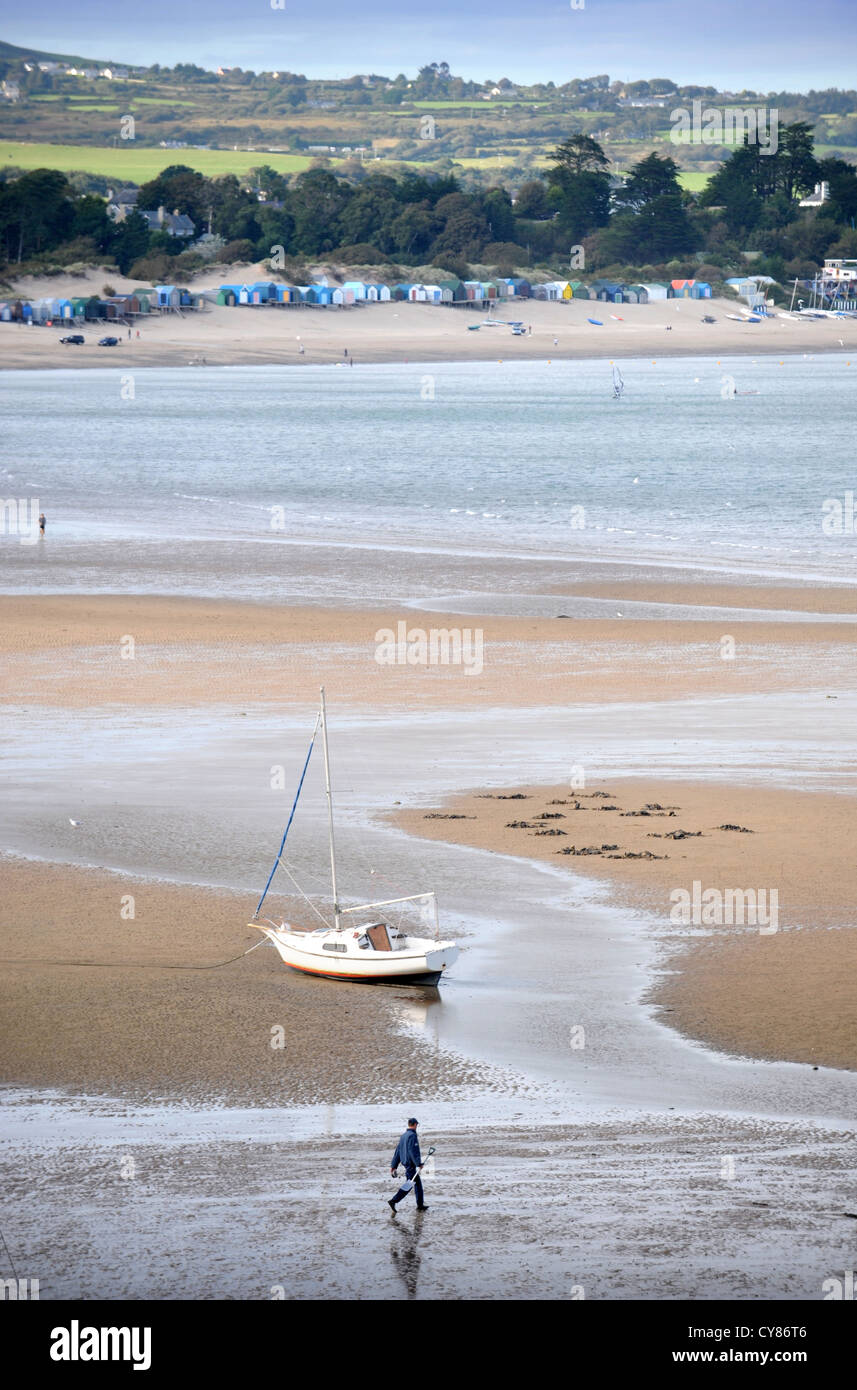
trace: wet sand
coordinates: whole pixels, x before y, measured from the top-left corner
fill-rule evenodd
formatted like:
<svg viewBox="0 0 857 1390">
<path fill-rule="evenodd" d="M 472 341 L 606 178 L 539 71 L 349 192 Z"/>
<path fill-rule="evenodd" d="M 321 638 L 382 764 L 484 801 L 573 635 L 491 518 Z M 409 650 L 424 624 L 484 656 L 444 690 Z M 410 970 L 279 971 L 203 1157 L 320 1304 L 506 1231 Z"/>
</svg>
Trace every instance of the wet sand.
<svg viewBox="0 0 857 1390">
<path fill-rule="evenodd" d="M 730 585 L 720 582 L 711 598 L 736 610 L 781 609 L 787 621 L 734 623 L 738 656 L 724 662 L 717 621 L 609 621 L 488 617 L 465 620 L 485 629 L 484 671 L 469 675 L 460 667 L 379 666 L 374 635 L 401 620 L 397 610 L 331 609 L 156 597 L 48 595 L 5 598 L 1 639 L 0 698 L 30 720 L 62 709 L 141 719 L 170 708 L 249 715 L 269 707 L 309 710 L 322 681 L 338 710 L 443 711 L 494 708 L 602 707 L 649 703 L 657 717 L 661 702 L 789 689 L 814 693 L 806 716 L 821 720 L 838 709 L 829 692 L 850 685 L 854 638 L 834 617 L 852 611 L 851 591 L 768 585 Z M 663 925 L 668 961 L 654 997 L 671 1027 L 732 1053 L 855 1068 L 854 930 L 846 874 L 854 815 L 851 796 L 706 784 L 666 783 L 652 777 L 638 783 L 605 783 L 609 797 L 570 793 L 568 784 L 523 790 L 524 802 L 471 794 L 402 813 L 397 821 L 410 833 L 538 860 L 610 883 L 617 902 L 642 909 Z M 145 912 L 131 929 L 118 920 L 117 881 L 58 865 L 33 869 L 12 860 L 3 865 L 5 956 L 15 956 L 22 932 L 44 948 L 22 954 L 52 961 L 86 956 L 122 960 L 132 973 L 71 972 L 60 965 L 6 966 L 10 1036 L 22 1038 L 9 1079 L 137 1089 L 148 1075 L 159 1092 L 254 1097 L 282 1071 L 268 1051 L 262 1071 L 248 1063 L 245 1017 L 259 1030 L 257 981 L 266 980 L 265 1007 L 282 995 L 313 1002 L 294 1068 L 282 1080 L 286 1100 L 301 1094 L 341 998 L 291 975 L 259 950 L 237 970 L 156 978 L 163 1021 L 182 997 L 188 1029 L 184 1046 L 161 1047 L 157 1031 L 125 1041 L 139 984 L 134 962 L 173 960 L 176 949 L 216 961 L 244 949 L 249 901 L 217 896 L 209 915 L 186 887 L 147 885 Z M 698 878 L 708 886 L 778 889 L 781 927 L 775 937 L 727 928 L 684 931 L 669 923 L 669 892 Z M 121 826 L 126 863 L 133 811 L 117 820 L 109 801 L 64 838 L 110 867 Z M 348 1027 L 366 1028 L 379 1006 L 385 1021 L 369 1051 L 387 1071 L 398 1046 L 390 1004 L 370 992 L 341 1036 L 345 1051 L 354 1050 Z M 375 1064 L 359 1083 L 360 1067 L 335 1078 L 319 1067 L 319 1095 L 377 1094 Z M 223 1011 L 214 1031 L 232 1041 L 217 1053 L 196 1047 L 211 1008 Z M 130 859 L 155 871 L 152 792 L 140 792 L 151 848 Z M 670 601 L 701 607 L 705 586 L 673 584 Z M 645 583 L 599 581 L 619 601 L 651 592 Z M 408 626 L 454 625 L 461 618 L 408 610 Z M 105 1045 L 89 1049 L 85 1024 L 91 1010 L 103 1021 Z M 49 1041 L 56 1026 L 67 1032 L 70 1046 L 59 1055 Z M 620 814 L 655 803 L 678 809 L 635 817 Z M 22 1030 L 35 997 L 43 1028 Z M 451 1084 L 467 1084 L 477 1075 L 456 1063 Z M 103 768 L 100 780 L 123 779 L 120 742 L 116 769 Z M 560 848 L 598 849 L 608 843 L 616 850 L 562 856 Z M 63 837 L 48 829 L 46 851 L 54 854 Z M 243 1012 L 230 1014 L 229 975 Z M 120 643 L 134 637 L 134 658 L 123 660 Z M 716 829 L 725 823 L 748 827 L 750 834 Z"/>
<path fill-rule="evenodd" d="M 1 860 L 5 1236 L 16 1262 L 42 1281 L 42 1297 L 520 1299 L 813 1299 L 853 1261 L 853 950 L 845 872 L 851 845 L 849 796 L 740 786 L 723 733 L 731 717 L 747 766 L 755 770 L 767 709 L 786 710 L 784 691 L 800 691 L 790 725 L 775 723 L 781 780 L 796 727 L 804 749 L 815 722 L 842 731 L 852 666 L 849 591 L 721 584 L 717 602 L 779 611 L 787 621 L 744 623 L 735 661 L 710 660 L 723 632 L 719 619 L 610 621 L 484 617 L 485 673 L 376 666 L 373 634 L 387 621 L 437 626 L 437 613 L 71 595 L 5 599 L 1 695 L 19 736 L 9 749 L 21 834 L 89 867 Z M 464 924 L 465 948 L 438 1006 L 407 992 L 306 980 L 286 970 L 268 946 L 212 971 L 166 969 L 224 961 L 247 949 L 256 895 L 156 881 L 94 867 L 132 862 L 154 873 L 241 876 L 283 807 L 257 791 L 273 760 L 290 758 L 321 678 L 335 691 L 343 856 L 378 816 L 366 863 L 388 862 L 401 837 L 404 867 L 422 866 Z M 572 762 L 574 716 L 644 759 L 655 729 L 709 762 L 706 784 L 648 776 L 589 783 L 614 798 L 573 797 L 637 810 L 659 803 L 675 816 L 571 810 L 569 784 L 520 788 L 526 802 L 498 800 L 540 736 L 543 765 Z M 777 935 L 668 925 L 668 890 L 698 876 L 713 884 L 778 886 L 782 905 Z M 410 1112 L 439 1151 L 423 1220 L 408 1205 L 395 1225 L 387 1214 L 389 1151 Z M 668 861 L 556 855 L 567 838 L 505 827 L 534 813 L 580 818 L 573 844 L 671 855 Z M 294 851 L 318 872 L 327 833 L 308 793 L 312 835 Z M 491 796 L 426 797 L 424 787 L 486 787 Z M 596 911 L 580 889 L 594 877 L 608 887 Z M 569 1028 L 586 1019 L 586 1049 L 569 1046 Z M 385 820 L 404 788 L 419 805 Z M 134 661 L 116 656 L 121 637 L 135 635 Z M 120 917 L 125 894 L 135 895 L 135 919 Z M 425 815 L 474 814 L 479 820 L 425 820 Z M 281 896 L 271 911 L 307 911 Z M 665 842 L 674 827 L 703 835 Z M 285 1048 L 271 1049 L 272 1029 L 282 1027 Z M 252 789 L 249 816 L 237 788 Z"/>
<path fill-rule="evenodd" d="M 419 1217 L 409 1197 L 394 1222 L 383 1204 L 394 1189 L 387 1164 L 402 1123 L 398 1111 L 324 1108 L 311 1131 L 294 1112 L 140 1112 L 129 1106 L 83 1106 L 77 1101 L 34 1103 L 24 1096 L 7 1102 L 4 1233 L 19 1265 L 41 1280 L 41 1298 L 426 1301 L 431 1300 L 822 1300 L 824 1282 L 853 1267 L 853 1155 L 848 1134 L 834 1127 L 712 1115 L 625 1116 L 620 1120 L 590 1113 L 556 1119 L 522 1108 L 517 1124 L 468 1125 L 466 1111 L 422 1117 L 423 1143 L 437 1145 L 434 1170 L 425 1183 L 429 1212 Z"/>
<path fill-rule="evenodd" d="M 453 1097 L 487 1082 L 487 1070 L 437 1048 L 404 1027 L 416 1009 L 427 1014 L 437 1001 L 437 991 L 365 986 L 310 979 L 285 967 L 268 942 L 236 961 L 260 936 L 246 925 L 256 905 L 254 897 L 4 857 L 0 862 L 3 887 L 0 933 L 0 1083 L 132 1097 L 142 1101 L 227 1102 L 231 1105 L 281 1106 L 398 1101 L 401 1105 Z M 312 912 L 302 902 L 271 894 L 263 910 L 312 926 Z"/>
<path fill-rule="evenodd" d="M 649 994 L 663 1021 L 688 1036 L 731 1054 L 857 1070 L 857 928 L 852 887 L 845 869 L 852 850 L 855 812 L 853 795 L 648 780 L 605 781 L 574 792 L 568 785 L 515 788 L 455 796 L 441 806 L 404 810 L 395 819 L 409 833 L 567 866 L 575 873 L 609 883 L 613 899 L 650 917 L 664 950 L 660 978 Z M 774 932 L 748 920 L 716 923 L 671 921 L 674 888 L 692 893 L 695 879 L 702 889 L 775 889 L 779 898 Z"/>
<path fill-rule="evenodd" d="M 335 701 L 386 708 L 532 706 L 660 700 L 691 695 L 738 695 L 767 690 L 850 690 L 857 626 L 834 621 L 833 614 L 854 615 L 854 600 L 848 591 L 721 586 L 718 592 L 734 608 L 785 607 L 795 620 L 730 622 L 725 631 L 719 619 L 521 618 L 389 607 L 366 609 L 283 606 L 149 596 L 72 595 L 8 596 L 3 599 L 4 620 L 0 634 L 0 701 L 30 707 L 152 706 L 230 704 L 240 709 L 253 702 L 305 703 L 309 692 L 324 682 Z M 378 634 L 384 630 L 397 634 L 403 621 L 408 631 L 454 630 L 471 632 L 471 659 L 448 665 L 378 664 Z M 628 583 L 611 590 L 620 602 L 638 592 Z M 723 636 L 734 639 L 734 655 L 724 660 Z M 805 594 L 813 620 L 799 620 Z M 481 658 L 476 661 L 476 633 L 481 633 Z M 670 600 L 682 603 L 680 586 Z"/>
</svg>

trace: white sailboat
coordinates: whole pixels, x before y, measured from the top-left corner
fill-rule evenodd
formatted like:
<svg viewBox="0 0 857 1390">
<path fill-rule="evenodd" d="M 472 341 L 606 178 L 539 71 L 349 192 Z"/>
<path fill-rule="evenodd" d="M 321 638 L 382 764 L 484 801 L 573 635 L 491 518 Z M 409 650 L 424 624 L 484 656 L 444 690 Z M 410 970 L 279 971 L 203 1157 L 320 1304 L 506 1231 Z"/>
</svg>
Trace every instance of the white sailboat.
<svg viewBox="0 0 857 1390">
<path fill-rule="evenodd" d="M 344 980 L 435 986 L 460 953 L 456 942 L 439 940 L 435 893 L 431 892 L 344 908 L 338 898 L 333 814 L 325 699 L 322 687 L 319 714 L 292 811 L 275 864 L 250 925 L 268 937 L 287 966 L 306 973 Z M 327 801 L 334 926 L 325 925 L 314 930 L 305 930 L 283 921 L 256 920 L 281 858 L 318 729 L 322 730 Z M 421 903 L 432 911 L 435 925 L 435 938 L 407 934 L 377 915 L 378 909 L 401 907 L 408 903 Z"/>
<path fill-rule="evenodd" d="M 618 366 L 613 365 L 613 398 L 617 400 L 621 398 L 624 392 L 625 384 Z"/>
</svg>

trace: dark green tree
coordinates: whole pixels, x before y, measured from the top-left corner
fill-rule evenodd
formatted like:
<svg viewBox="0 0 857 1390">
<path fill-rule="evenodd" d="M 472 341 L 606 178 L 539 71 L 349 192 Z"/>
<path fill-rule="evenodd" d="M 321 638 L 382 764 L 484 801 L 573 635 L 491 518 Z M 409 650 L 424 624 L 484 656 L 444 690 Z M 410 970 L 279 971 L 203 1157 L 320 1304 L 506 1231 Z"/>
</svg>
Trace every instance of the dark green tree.
<svg viewBox="0 0 857 1390">
<path fill-rule="evenodd" d="M 857 217 L 857 171 L 854 166 L 839 158 L 831 157 L 819 161 L 818 168 L 819 181 L 827 181 L 830 187 L 830 201 L 821 210 L 836 221 L 852 224 Z"/>
<path fill-rule="evenodd" d="M 349 191 L 328 169 L 316 168 L 307 170 L 299 176 L 289 194 L 286 207 L 294 220 L 294 248 L 299 254 L 316 255 L 343 243 L 338 218 L 348 201 Z"/>
<path fill-rule="evenodd" d="M 137 205 L 142 210 L 156 210 L 162 206 L 169 212 L 179 211 L 193 219 L 199 234 L 203 231 L 207 222 L 211 200 L 209 182 L 202 174 L 185 166 L 178 165 L 169 167 L 154 179 L 141 186 L 138 195 Z"/>
<path fill-rule="evenodd" d="M 564 175 L 578 175 L 584 172 L 593 172 L 604 173 L 608 169 L 610 161 L 600 144 L 591 137 L 581 132 L 577 132 L 559 145 L 547 158 L 553 169 L 549 177 L 549 182 L 560 182 Z"/>
<path fill-rule="evenodd" d="M 514 211 L 517 217 L 539 220 L 546 218 L 552 214 L 547 194 L 547 188 L 542 180 L 529 180 L 521 185 L 518 191 Z"/>
<path fill-rule="evenodd" d="M 115 228 L 107 213 L 104 199 L 94 195 L 87 194 L 77 199 L 74 205 L 74 218 L 70 233 L 74 237 L 91 237 L 99 250 L 106 251 L 115 237 Z"/>
<path fill-rule="evenodd" d="M 115 229 L 110 250 L 122 273 L 127 274 L 133 262 L 144 256 L 149 249 L 150 237 L 148 226 L 144 218 L 136 211 L 125 218 Z"/>
<path fill-rule="evenodd" d="M 547 158 L 552 167 L 548 175 L 548 183 L 559 213 L 559 224 L 567 235 L 579 241 L 586 235 L 607 223 L 610 210 L 610 180 L 606 171 L 610 162 L 598 142 L 583 133 L 577 133 L 562 143 Z"/>
<path fill-rule="evenodd" d="M 818 164 L 814 155 L 814 140 L 811 126 L 806 121 L 797 121 L 781 127 L 778 133 L 778 148 L 775 156 L 778 185 L 789 198 L 811 192 L 818 177 Z"/>
<path fill-rule="evenodd" d="M 624 185 L 613 197 L 617 206 L 636 211 L 655 199 L 665 195 L 675 195 L 681 193 L 678 181 L 678 166 L 674 160 L 668 156 L 662 158 L 654 152 L 634 165 Z"/>
</svg>

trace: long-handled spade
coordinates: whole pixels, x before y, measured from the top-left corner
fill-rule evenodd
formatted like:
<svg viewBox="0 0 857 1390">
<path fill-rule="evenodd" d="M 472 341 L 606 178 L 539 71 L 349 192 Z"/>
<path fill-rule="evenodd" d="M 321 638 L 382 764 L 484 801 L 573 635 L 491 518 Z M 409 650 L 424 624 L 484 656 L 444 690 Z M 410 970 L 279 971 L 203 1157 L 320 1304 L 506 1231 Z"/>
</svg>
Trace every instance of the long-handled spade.
<svg viewBox="0 0 857 1390">
<path fill-rule="evenodd" d="M 435 1146 L 429 1148 L 424 1160 L 416 1171 L 413 1178 L 407 1180 L 402 1184 L 401 1189 L 405 1194 L 411 1191 L 417 1178 L 420 1174 L 428 1161 L 436 1151 Z"/>
<path fill-rule="evenodd" d="M 409 1193 L 412 1189 L 416 1180 L 420 1175 L 423 1169 L 436 1150 L 434 1145 L 428 1151 L 425 1158 L 415 1172 L 413 1178 L 405 1180 L 401 1185 L 400 1191 L 404 1194 Z M 395 1208 L 391 1206 L 391 1210 L 394 1216 L 396 1213 Z"/>
</svg>

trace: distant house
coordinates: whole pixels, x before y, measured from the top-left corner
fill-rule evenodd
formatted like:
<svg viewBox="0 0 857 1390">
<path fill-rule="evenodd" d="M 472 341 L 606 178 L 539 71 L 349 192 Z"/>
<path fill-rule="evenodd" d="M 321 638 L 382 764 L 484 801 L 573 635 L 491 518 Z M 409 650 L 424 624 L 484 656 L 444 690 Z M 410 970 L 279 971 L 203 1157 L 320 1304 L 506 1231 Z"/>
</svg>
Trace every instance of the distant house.
<svg viewBox="0 0 857 1390">
<path fill-rule="evenodd" d="M 670 282 L 668 289 L 668 297 L 677 298 L 690 298 L 695 281 L 691 279 L 675 279 Z"/>
<path fill-rule="evenodd" d="M 400 302 L 408 299 L 411 287 L 410 283 L 401 282 L 391 288 L 391 298 L 396 301 Z"/>
<path fill-rule="evenodd" d="M 164 231 L 173 236 L 185 239 L 193 236 L 195 232 L 195 224 L 190 218 L 176 210 L 170 214 L 161 206 L 155 211 L 150 210 L 136 209 L 144 219 L 152 232 Z"/>
<path fill-rule="evenodd" d="M 134 188 L 124 188 L 108 193 L 107 212 L 111 219 L 117 222 L 124 221 L 127 216 L 136 209 L 139 189 Z"/>
<path fill-rule="evenodd" d="M 698 299 L 707 298 L 711 298 L 712 294 L 711 284 L 696 280 L 692 282 L 691 291 L 691 298 Z"/>
<path fill-rule="evenodd" d="M 354 298 L 354 302 L 360 302 L 366 300 L 368 287 L 364 282 L 358 281 L 349 281 L 344 283 L 342 288 L 347 291 L 352 291 Z"/>
<path fill-rule="evenodd" d="M 819 207 L 829 200 L 830 196 L 830 187 L 828 181 L 823 181 L 815 185 L 813 194 L 803 199 L 799 203 L 799 207 L 804 208 L 812 208 Z"/>
<path fill-rule="evenodd" d="M 484 297 L 482 283 L 477 281 L 465 281 L 464 286 L 468 300 L 477 302 L 481 302 Z"/>
<path fill-rule="evenodd" d="M 20 98 L 20 88 L 18 84 L 12 81 L 4 80 L 0 86 L 0 93 L 2 93 L 3 98 L 11 102 L 17 102 Z"/>
<path fill-rule="evenodd" d="M 826 258 L 823 270 L 820 274 L 820 279 L 841 282 L 852 282 L 857 281 L 857 259 L 839 258 Z"/>
<path fill-rule="evenodd" d="M 528 298 L 531 294 L 531 284 L 527 279 L 519 277 L 512 277 L 508 279 L 508 284 L 512 295 L 517 298 Z"/>
<path fill-rule="evenodd" d="M 572 290 L 572 298 L 577 299 L 584 299 L 588 300 L 590 297 L 590 291 L 589 287 L 579 280 L 575 280 L 570 282 Z"/>
</svg>

